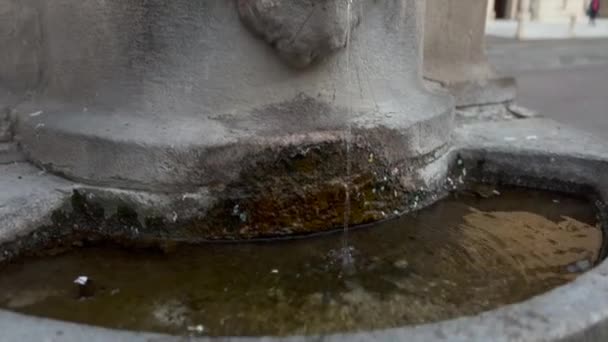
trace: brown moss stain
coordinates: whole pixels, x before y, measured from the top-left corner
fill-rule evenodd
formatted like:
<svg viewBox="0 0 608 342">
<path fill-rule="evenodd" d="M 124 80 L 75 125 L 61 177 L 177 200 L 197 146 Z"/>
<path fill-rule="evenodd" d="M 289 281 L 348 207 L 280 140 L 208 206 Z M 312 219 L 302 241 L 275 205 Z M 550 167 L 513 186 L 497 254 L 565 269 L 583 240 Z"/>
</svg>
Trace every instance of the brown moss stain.
<svg viewBox="0 0 608 342">
<path fill-rule="evenodd" d="M 419 197 L 419 193 L 409 193 L 399 182 L 399 173 L 387 172 L 395 167 L 378 157 L 370 158 L 374 151 L 368 147 L 355 145 L 351 150 L 351 176 L 346 176 L 346 157 L 343 142 L 334 142 L 302 147 L 287 148 L 279 151 L 267 150 L 243 169 L 239 180 L 224 186 L 214 194 L 221 200 L 207 210 L 202 210 L 200 216 L 175 220 L 169 220 L 161 216 L 141 217 L 137 210 L 125 203 L 109 203 L 105 207 L 84 191 L 74 191 L 68 210 L 57 210 L 52 215 L 52 223 L 39 228 L 31 237 L 5 247 L 8 257 L 21 251 L 40 251 L 48 254 L 48 248 L 54 248 L 59 252 L 72 248 L 74 244 L 93 243 L 109 240 L 127 247 L 147 248 L 151 247 L 165 249 L 166 241 L 184 241 L 193 243 L 209 240 L 243 240 L 304 235 L 343 228 L 346 209 L 346 189 L 345 184 L 349 184 L 349 227 L 378 221 L 405 210 L 414 196 Z M 103 208 L 116 207 L 112 213 Z"/>
<path fill-rule="evenodd" d="M 239 193 L 240 197 L 231 197 L 217 203 L 203 218 L 191 220 L 184 231 L 187 236 L 228 239 L 244 239 L 314 233 L 343 227 L 346 207 L 346 183 L 349 189 L 349 225 L 360 225 L 384 219 L 395 212 L 404 210 L 406 192 L 400 184 L 397 175 L 388 173 L 392 168 L 379 158 L 374 158 L 371 163 L 369 156 L 374 154 L 368 148 L 354 147 L 350 157 L 352 171 L 349 178 L 346 174 L 346 157 L 342 143 L 336 143 L 286 150 L 278 152 L 267 151 L 263 162 L 255 163 L 244 169 L 240 181 L 228 186 L 227 193 Z"/>
</svg>

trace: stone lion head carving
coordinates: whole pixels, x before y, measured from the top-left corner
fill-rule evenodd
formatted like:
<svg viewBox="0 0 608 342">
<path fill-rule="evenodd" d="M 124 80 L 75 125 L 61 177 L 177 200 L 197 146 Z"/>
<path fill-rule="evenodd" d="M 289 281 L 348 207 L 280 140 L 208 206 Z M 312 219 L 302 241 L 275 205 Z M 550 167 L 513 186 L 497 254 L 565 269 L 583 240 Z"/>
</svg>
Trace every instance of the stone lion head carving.
<svg viewBox="0 0 608 342">
<path fill-rule="evenodd" d="M 346 46 L 351 32 L 359 22 L 359 17 L 354 8 L 353 0 L 237 0 L 239 15 L 246 26 L 270 44 L 284 61 L 296 68 L 304 68 Z"/>
</svg>

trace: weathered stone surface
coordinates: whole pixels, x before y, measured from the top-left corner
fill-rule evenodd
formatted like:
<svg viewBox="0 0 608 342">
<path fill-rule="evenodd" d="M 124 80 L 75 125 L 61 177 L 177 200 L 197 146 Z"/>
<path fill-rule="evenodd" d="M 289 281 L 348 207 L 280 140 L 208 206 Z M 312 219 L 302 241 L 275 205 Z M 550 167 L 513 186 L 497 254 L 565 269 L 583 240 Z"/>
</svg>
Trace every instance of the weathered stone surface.
<svg viewBox="0 0 608 342">
<path fill-rule="evenodd" d="M 36 87 L 40 74 L 40 66 L 42 62 L 42 30 L 39 18 L 39 9 L 34 0 L 2 0 L 0 4 L 0 52 L 0 98 L 0 110 L 5 106 L 9 105 L 8 100 L 15 101 L 13 97 L 20 98 L 24 96 L 26 92 Z"/>
<path fill-rule="evenodd" d="M 9 141 L 12 137 L 12 123 L 10 117 L 10 112 L 8 108 L 4 108 L 0 107 L 0 143 Z"/>
<path fill-rule="evenodd" d="M 176 0 L 170 2 L 126 0 L 56 0 L 35 2 L 42 8 L 40 19 L 46 49 L 40 90 L 32 100 L 17 107 L 16 139 L 30 160 L 48 170 L 88 184 L 142 190 L 174 192 L 209 186 L 219 187 L 237 182 L 245 166 L 256 163 L 267 148 L 278 153 L 297 147 L 344 142 L 350 127 L 355 137 L 382 147 L 387 166 L 425 158 L 449 144 L 452 121 L 451 101 L 448 96 L 429 93 L 421 84 L 420 58 L 422 26 L 422 2 L 415 0 L 353 1 L 353 13 L 365 13 L 352 36 L 348 51 L 340 50 L 325 56 L 325 61 L 305 70 L 294 69 L 281 62 L 276 53 L 246 28 L 240 16 L 237 1 L 215 0 L 198 1 Z M 346 30 L 341 12 L 347 1 L 278 1 L 276 18 L 300 23 L 301 14 L 315 4 L 312 21 L 301 29 L 311 38 L 328 37 L 325 33 Z M 333 44 L 341 45 L 344 33 Z"/>
<path fill-rule="evenodd" d="M 275 49 L 284 61 L 297 68 L 304 68 L 340 49 L 345 48 L 350 34 L 359 21 L 359 7 L 350 0 L 304 0 L 300 1 L 282 0 L 238 0 L 238 8 L 242 20 L 253 32 L 260 36 Z"/>
<path fill-rule="evenodd" d="M 168 227 L 190 227 L 171 234 L 192 239 L 231 239 L 314 233 L 344 225 L 346 186 L 350 194 L 351 225 L 366 223 L 404 212 L 420 186 L 436 187 L 439 170 L 430 166 L 448 151 L 454 116 L 450 96 L 428 92 L 421 83 L 422 2 L 415 0 L 365 1 L 326 0 L 288 1 L 185 0 L 163 1 L 115 0 L 28 0 L 17 7 L 37 13 L 35 26 L 42 32 L 44 56 L 37 89 L 32 98 L 16 105 L 15 139 L 28 159 L 43 169 L 87 185 L 177 195 L 194 192 L 206 192 L 212 201 L 198 204 L 196 218 L 175 209 L 163 213 L 161 218 L 137 213 L 142 222 L 149 218 Z M 300 70 L 286 65 L 251 29 L 271 40 L 281 55 L 300 67 L 324 59 L 313 67 Z M 112 227 L 116 221 L 92 222 L 91 227 Z"/>
<path fill-rule="evenodd" d="M 0 138 L 0 142 L 5 142 L 12 139 L 13 131 L 12 108 L 27 98 L 32 91 L 37 88 L 40 77 L 40 68 L 42 56 L 42 31 L 39 19 L 39 9 L 34 0 L 6 0 L 0 2 Z"/>
<path fill-rule="evenodd" d="M 0 165 L 18 162 L 25 162 L 25 157 L 19 150 L 16 144 L 12 143 L 4 143 L 0 142 Z"/>
<path fill-rule="evenodd" d="M 515 97 L 515 82 L 513 78 L 498 76 L 488 63 L 484 48 L 484 40 L 487 0 L 426 0 L 426 7 L 424 59 L 424 76 L 429 79 L 440 83 L 445 87 L 455 96 L 457 106 L 466 106 L 497 103 L 509 101 Z"/>
<path fill-rule="evenodd" d="M 62 206 L 64 201 L 68 199 L 74 185 L 60 178 L 46 174 L 33 166 L 23 163 L 12 163 L 5 165 L 0 165 L 0 240 L 10 241 L 17 237 L 26 235 L 42 225 L 48 223 L 52 212 Z"/>
</svg>

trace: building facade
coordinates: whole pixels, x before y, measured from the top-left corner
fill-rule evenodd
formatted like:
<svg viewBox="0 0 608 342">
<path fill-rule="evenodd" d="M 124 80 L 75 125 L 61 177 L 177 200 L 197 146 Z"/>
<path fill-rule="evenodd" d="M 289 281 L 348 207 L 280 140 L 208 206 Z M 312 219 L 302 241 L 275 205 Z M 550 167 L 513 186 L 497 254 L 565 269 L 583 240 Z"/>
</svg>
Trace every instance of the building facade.
<svg viewBox="0 0 608 342">
<path fill-rule="evenodd" d="M 529 0 L 524 2 L 529 4 L 529 18 L 534 21 L 543 21 L 547 22 L 560 21 L 568 21 L 574 18 L 578 21 L 586 19 L 586 9 L 590 0 Z M 501 19 L 512 20 L 517 19 L 521 0 L 488 0 L 488 20 Z M 608 0 L 602 0 L 600 16 L 608 17 Z"/>
</svg>

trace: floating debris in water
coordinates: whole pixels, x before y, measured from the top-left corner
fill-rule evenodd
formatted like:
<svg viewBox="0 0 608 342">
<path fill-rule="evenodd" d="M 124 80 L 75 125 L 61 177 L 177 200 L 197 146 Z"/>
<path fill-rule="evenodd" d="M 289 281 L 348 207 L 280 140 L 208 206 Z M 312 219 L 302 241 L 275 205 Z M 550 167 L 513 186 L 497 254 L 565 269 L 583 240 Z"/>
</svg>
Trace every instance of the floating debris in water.
<svg viewBox="0 0 608 342">
<path fill-rule="evenodd" d="M 535 135 L 529 135 L 531 136 L 527 136 L 526 139 L 527 140 L 536 140 L 539 138 Z"/>
<path fill-rule="evenodd" d="M 92 280 L 89 277 L 85 276 L 78 276 L 74 281 L 74 283 L 78 285 L 78 298 L 86 298 L 93 297 L 95 292 Z"/>
<path fill-rule="evenodd" d="M 88 281 L 88 277 L 86 276 L 79 276 L 78 278 L 74 280 L 74 283 L 80 285 L 86 285 Z"/>
<path fill-rule="evenodd" d="M 518 139 L 514 137 L 504 137 L 504 140 L 508 142 L 516 141 Z"/>
<path fill-rule="evenodd" d="M 31 117 L 35 117 L 40 115 L 43 114 L 43 111 L 39 111 L 31 113 L 28 115 Z"/>
<path fill-rule="evenodd" d="M 494 196 L 498 196 L 502 194 L 492 186 L 483 184 L 476 184 L 472 187 L 471 191 L 476 195 L 482 198 L 490 198 Z"/>
<path fill-rule="evenodd" d="M 279 272 L 279 270 L 277 269 L 272 269 L 271 272 L 273 274 L 278 274 Z"/>
</svg>

